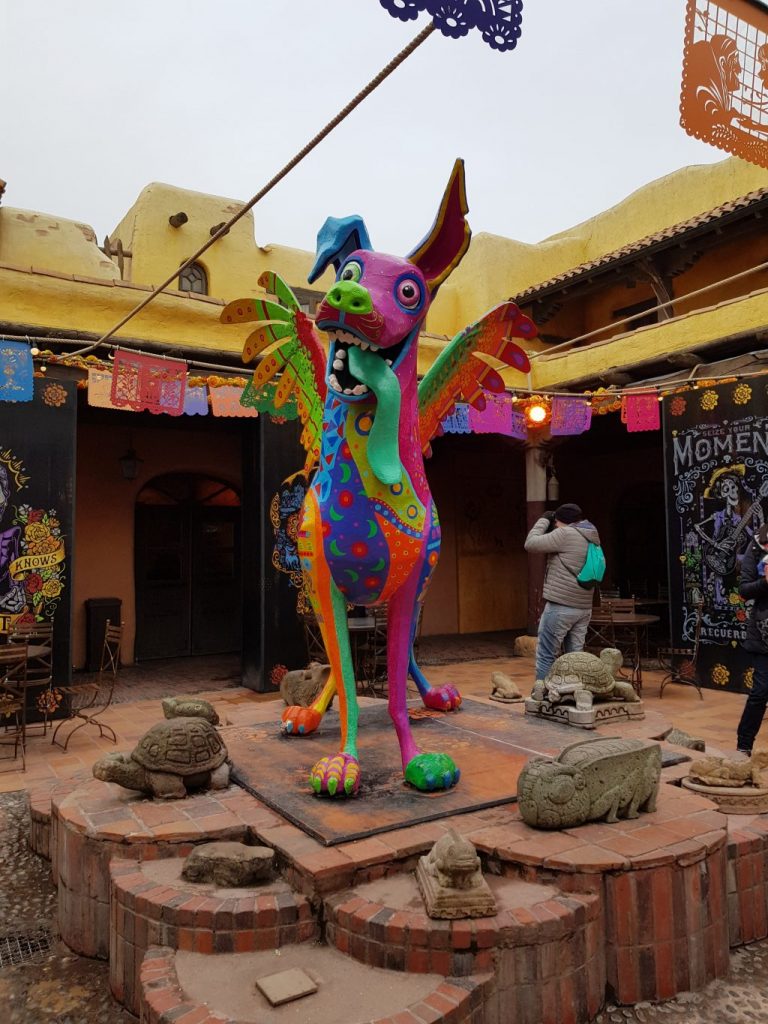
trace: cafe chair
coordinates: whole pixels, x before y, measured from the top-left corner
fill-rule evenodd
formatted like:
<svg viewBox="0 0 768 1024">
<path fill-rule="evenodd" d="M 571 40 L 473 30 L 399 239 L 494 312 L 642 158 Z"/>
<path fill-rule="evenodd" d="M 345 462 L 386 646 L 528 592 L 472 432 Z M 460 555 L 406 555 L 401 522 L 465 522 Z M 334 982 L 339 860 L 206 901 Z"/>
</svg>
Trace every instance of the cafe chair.
<svg viewBox="0 0 768 1024">
<path fill-rule="evenodd" d="M 694 642 L 692 647 L 669 648 L 659 648 L 658 655 L 661 668 L 667 670 L 667 674 L 663 677 L 660 687 L 659 698 L 663 697 L 665 687 L 670 683 L 678 683 L 695 687 L 701 700 L 703 700 L 702 688 L 697 669 L 703 613 L 703 604 L 696 605 L 696 620 L 694 632 Z"/>
<path fill-rule="evenodd" d="M 29 691 L 31 691 L 34 705 L 43 717 L 40 723 L 26 723 L 26 735 L 34 728 L 41 728 L 39 735 L 46 736 L 49 726 L 50 715 L 57 706 L 62 696 L 60 689 L 55 691 L 52 684 L 53 670 L 53 622 L 31 622 L 14 625 L 8 637 L 8 645 L 27 645 L 27 665 L 25 691 L 27 695 L 25 701 L 28 710 L 30 705 Z"/>
<path fill-rule="evenodd" d="M 362 672 L 364 679 L 364 684 L 372 696 L 385 696 L 387 681 L 387 643 L 388 631 L 387 627 L 388 605 L 384 604 L 371 608 L 369 613 L 373 618 L 373 626 L 366 640 L 362 653 Z"/>
<path fill-rule="evenodd" d="M 73 735 L 86 726 L 98 727 L 100 738 L 106 737 L 116 744 L 117 738 L 113 729 L 100 719 L 112 703 L 119 666 L 124 625 L 114 626 L 107 620 L 97 681 L 93 682 L 61 687 L 67 702 L 67 716 L 58 723 L 52 737 L 52 742 L 66 750 Z M 57 735 L 64 725 L 76 723 L 67 733 L 64 742 L 57 740 Z"/>
<path fill-rule="evenodd" d="M 27 647 L 22 644 L 0 646 L 0 746 L 13 746 L 13 754 L 2 759 L 15 761 L 21 754 L 22 771 L 26 771 L 25 756 L 26 732 L 26 691 Z M 16 770 L 13 765 L 3 771 Z"/>
<path fill-rule="evenodd" d="M 328 660 L 320 627 L 313 611 L 309 611 L 300 615 L 306 643 L 309 662 L 317 662 L 321 664 L 327 664 Z"/>
</svg>

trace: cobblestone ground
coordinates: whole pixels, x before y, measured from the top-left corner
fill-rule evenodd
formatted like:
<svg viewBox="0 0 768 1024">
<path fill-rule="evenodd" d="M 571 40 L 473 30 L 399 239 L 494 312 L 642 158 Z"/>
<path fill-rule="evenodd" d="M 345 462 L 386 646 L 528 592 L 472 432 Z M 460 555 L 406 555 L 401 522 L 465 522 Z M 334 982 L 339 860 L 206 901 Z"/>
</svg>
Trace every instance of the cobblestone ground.
<svg viewBox="0 0 768 1024">
<path fill-rule="evenodd" d="M 136 1019 L 116 1004 L 109 993 L 107 964 L 75 956 L 55 938 L 56 892 L 51 880 L 49 865 L 30 851 L 27 845 L 28 827 L 24 794 L 20 792 L 0 796 L 0 953 L 5 953 L 7 936 L 30 936 L 44 929 L 54 932 L 54 940 L 50 950 L 21 965 L 0 966 L 0 1021 L 6 1024 L 135 1024 Z"/>
<path fill-rule="evenodd" d="M 23 792 L 0 795 L 0 951 L 5 937 L 30 935 L 42 928 L 55 933 L 52 948 L 24 965 L 0 966 L 0 1023 L 5 1024 L 136 1024 L 136 1019 L 116 1004 L 109 993 L 106 963 L 77 957 L 55 938 L 56 893 L 51 881 L 48 863 L 34 855 L 27 846 L 28 825 Z M 733 953 L 729 981 L 711 983 L 703 992 L 681 994 L 677 999 L 659 1004 L 642 1003 L 632 1008 L 608 1005 L 595 1020 L 595 1024 L 768 1024 L 768 940 Z"/>
</svg>

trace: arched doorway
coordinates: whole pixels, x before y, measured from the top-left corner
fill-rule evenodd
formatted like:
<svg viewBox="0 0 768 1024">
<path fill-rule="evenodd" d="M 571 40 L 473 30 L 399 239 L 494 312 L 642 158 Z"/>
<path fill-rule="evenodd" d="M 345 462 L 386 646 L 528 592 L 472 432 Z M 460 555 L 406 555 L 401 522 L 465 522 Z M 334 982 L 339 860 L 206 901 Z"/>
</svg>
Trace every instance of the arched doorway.
<svg viewBox="0 0 768 1024">
<path fill-rule="evenodd" d="M 135 521 L 136 660 L 231 652 L 241 649 L 240 495 L 229 483 L 203 475 L 174 473 L 157 477 L 146 484 L 137 497 Z"/>
</svg>

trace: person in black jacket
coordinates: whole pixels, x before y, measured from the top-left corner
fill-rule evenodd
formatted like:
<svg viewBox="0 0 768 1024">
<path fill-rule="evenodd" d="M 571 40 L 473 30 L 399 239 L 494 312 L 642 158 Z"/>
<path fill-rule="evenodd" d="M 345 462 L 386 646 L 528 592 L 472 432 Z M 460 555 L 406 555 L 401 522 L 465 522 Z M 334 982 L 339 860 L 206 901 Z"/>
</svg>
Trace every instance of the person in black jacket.
<svg viewBox="0 0 768 1024">
<path fill-rule="evenodd" d="M 737 731 L 737 749 L 746 754 L 751 754 L 752 748 L 762 723 L 768 701 L 768 580 L 765 574 L 768 564 L 768 524 L 763 524 L 757 531 L 743 557 L 741 565 L 739 592 L 743 599 L 754 601 L 748 621 L 743 648 L 753 656 L 753 686 L 748 696 Z"/>
</svg>

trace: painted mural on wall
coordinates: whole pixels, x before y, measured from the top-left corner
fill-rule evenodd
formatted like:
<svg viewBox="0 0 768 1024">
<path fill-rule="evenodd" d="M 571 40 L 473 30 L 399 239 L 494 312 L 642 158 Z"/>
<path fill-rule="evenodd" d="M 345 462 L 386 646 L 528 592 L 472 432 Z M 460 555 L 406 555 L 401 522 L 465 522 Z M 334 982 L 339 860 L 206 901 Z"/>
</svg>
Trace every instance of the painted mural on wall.
<svg viewBox="0 0 768 1024">
<path fill-rule="evenodd" d="M 688 134 L 763 167 L 768 167 L 768 10 L 749 0 L 688 0 L 681 103 L 681 124 Z"/>
<path fill-rule="evenodd" d="M 18 623 L 54 622 L 54 680 L 65 684 L 71 676 L 70 640 L 71 564 L 75 450 L 76 392 L 74 383 L 36 379 L 33 401 L 22 403 L 0 403 L 0 634 L 9 634 Z"/>
<path fill-rule="evenodd" d="M 702 685 L 735 690 L 749 689 L 751 682 L 750 659 L 741 648 L 749 607 L 738 594 L 740 558 L 758 527 L 768 518 L 768 395 L 762 378 L 759 383 L 743 381 L 713 386 L 665 399 L 665 441 L 673 646 L 693 646 L 698 613 L 702 616 L 700 661 Z"/>
</svg>

